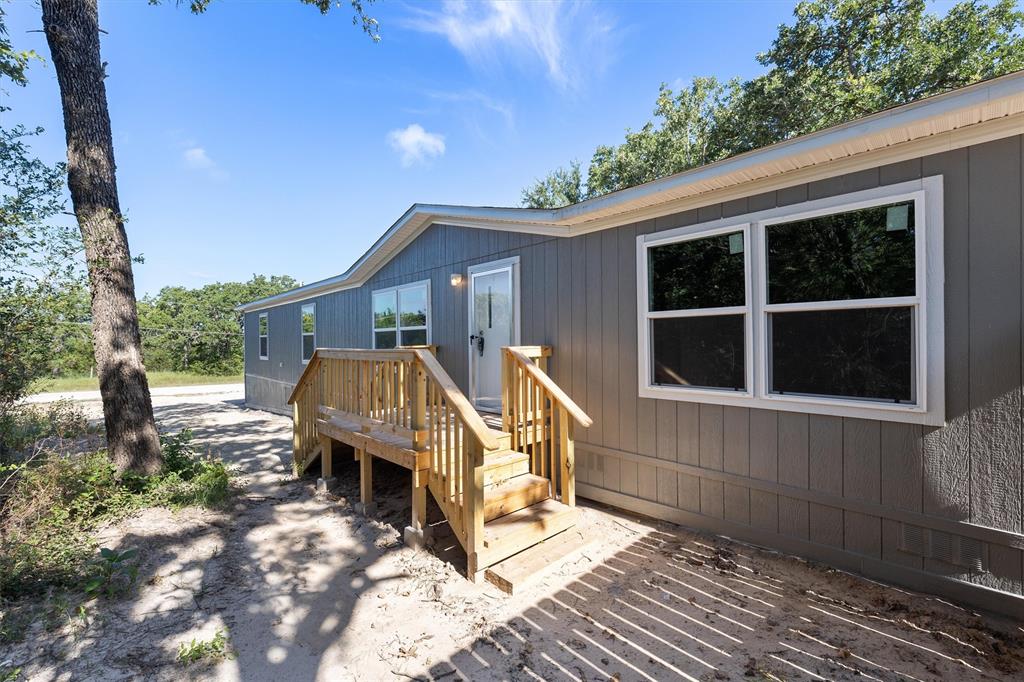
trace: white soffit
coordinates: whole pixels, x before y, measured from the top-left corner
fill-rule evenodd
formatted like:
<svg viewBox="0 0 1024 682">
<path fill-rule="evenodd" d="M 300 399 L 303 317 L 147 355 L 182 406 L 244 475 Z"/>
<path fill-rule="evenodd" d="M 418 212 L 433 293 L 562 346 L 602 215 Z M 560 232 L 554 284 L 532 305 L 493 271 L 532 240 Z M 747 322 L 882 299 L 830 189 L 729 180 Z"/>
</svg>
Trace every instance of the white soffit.
<svg viewBox="0 0 1024 682">
<path fill-rule="evenodd" d="M 240 306 L 240 310 L 253 311 L 296 301 L 359 286 L 418 234 L 434 223 L 560 236 L 571 236 L 679 211 L 694 203 L 709 204 L 818 178 L 854 171 L 858 166 L 871 167 L 1024 132 L 1024 71 L 1018 72 L 898 107 L 677 174 L 558 209 L 540 209 L 414 204 L 343 274 Z"/>
</svg>

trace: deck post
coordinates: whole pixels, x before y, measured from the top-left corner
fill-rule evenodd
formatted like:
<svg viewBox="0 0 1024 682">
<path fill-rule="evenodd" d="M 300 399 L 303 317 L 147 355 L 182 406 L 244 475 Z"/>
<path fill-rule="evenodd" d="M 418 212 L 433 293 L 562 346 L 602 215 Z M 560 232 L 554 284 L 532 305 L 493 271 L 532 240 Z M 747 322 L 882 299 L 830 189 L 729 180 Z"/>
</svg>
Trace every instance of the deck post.
<svg viewBox="0 0 1024 682">
<path fill-rule="evenodd" d="M 297 477 L 302 472 L 302 464 L 300 461 L 301 450 L 300 431 L 300 400 L 296 400 L 293 404 L 293 471 Z"/>
<path fill-rule="evenodd" d="M 562 503 L 571 507 L 575 506 L 575 459 L 573 435 L 573 423 L 568 414 L 566 409 L 562 408 L 559 412 L 559 436 L 562 462 L 561 479 L 561 491 Z"/>
<path fill-rule="evenodd" d="M 478 558 L 483 547 L 484 511 L 484 474 L 481 466 L 483 462 L 483 446 L 468 430 L 465 435 L 466 439 L 463 461 L 464 509 L 466 516 L 466 529 L 467 577 L 476 582 L 482 573 Z"/>
<path fill-rule="evenodd" d="M 372 469 L 373 455 L 361 449 L 359 452 L 360 470 L 360 501 L 356 506 L 356 512 L 366 515 L 372 513 L 373 508 L 372 485 Z"/>
<path fill-rule="evenodd" d="M 406 544 L 414 549 L 423 549 L 425 545 L 426 503 L 426 493 L 427 489 L 425 485 L 417 485 L 416 475 L 413 471 L 412 496 L 412 507 L 411 524 L 404 531 L 404 540 Z"/>
<path fill-rule="evenodd" d="M 323 479 L 330 479 L 332 476 L 332 454 L 333 438 L 322 434 L 320 435 L 321 453 L 321 474 Z"/>
<path fill-rule="evenodd" d="M 333 453 L 333 439 L 329 436 L 320 433 L 319 439 L 320 445 L 321 471 L 321 477 L 317 480 L 316 489 L 318 493 L 326 493 L 336 485 L 336 479 L 332 476 Z"/>
<path fill-rule="evenodd" d="M 414 382 L 412 400 L 411 426 L 415 433 L 413 439 L 413 450 L 426 450 L 426 407 L 427 397 L 425 373 L 421 362 L 416 361 L 413 378 Z"/>
</svg>

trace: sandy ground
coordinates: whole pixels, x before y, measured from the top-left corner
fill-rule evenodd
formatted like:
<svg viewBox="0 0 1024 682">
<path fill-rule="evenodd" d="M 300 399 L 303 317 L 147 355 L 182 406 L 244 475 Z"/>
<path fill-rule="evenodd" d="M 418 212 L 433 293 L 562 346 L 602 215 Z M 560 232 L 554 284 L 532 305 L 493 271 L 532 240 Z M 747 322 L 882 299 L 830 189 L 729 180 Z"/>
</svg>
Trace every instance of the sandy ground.
<svg viewBox="0 0 1024 682">
<path fill-rule="evenodd" d="M 226 512 L 151 510 L 102 532 L 104 546 L 140 548 L 143 559 L 137 589 L 129 598 L 93 605 L 89 624 L 51 632 L 36 627 L 23 644 L 0 653 L 32 680 L 108 679 L 341 680 L 439 679 L 652 680 L 683 679 L 1020 679 L 1024 672 L 1024 632 L 1018 624 L 752 547 L 583 503 L 578 531 L 596 540 L 584 552 L 550 567 L 543 578 L 514 599 L 463 579 L 464 555 L 444 540 L 444 522 L 436 523 L 431 551 L 417 553 L 401 544 L 399 531 L 409 519 L 408 472 L 381 463 L 374 480 L 379 511 L 372 520 L 358 516 L 350 507 L 357 494 L 357 466 L 350 462 L 340 468 L 337 494 L 316 497 L 312 479 L 294 480 L 289 475 L 290 420 L 240 407 L 240 395 L 155 396 L 163 429 L 191 427 L 202 446 L 235 464 L 242 484 L 234 502 Z M 227 631 L 234 656 L 220 663 L 184 665 L 174 660 L 179 643 L 212 637 L 219 628 Z"/>
</svg>

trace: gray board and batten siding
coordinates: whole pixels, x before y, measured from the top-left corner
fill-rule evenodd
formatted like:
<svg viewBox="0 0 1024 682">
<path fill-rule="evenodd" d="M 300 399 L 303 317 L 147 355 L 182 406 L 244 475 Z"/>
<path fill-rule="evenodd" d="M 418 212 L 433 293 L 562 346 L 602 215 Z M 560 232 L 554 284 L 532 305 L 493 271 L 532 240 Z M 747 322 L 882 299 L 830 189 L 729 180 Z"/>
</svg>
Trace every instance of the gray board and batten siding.
<svg viewBox="0 0 1024 682">
<path fill-rule="evenodd" d="M 1022 139 L 1019 135 L 572 237 L 556 237 L 434 224 L 425 230 L 359 288 L 316 296 L 316 340 L 319 347 L 370 347 L 370 291 L 430 278 L 433 340 L 440 360 L 464 392 L 468 387 L 466 284 L 454 288 L 448 279 L 473 264 L 520 256 L 521 342 L 552 345 L 551 375 L 595 421 L 591 428 L 577 430 L 578 489 L 579 495 L 644 514 L 766 546 L 1003 612 L 1024 616 L 1024 486 L 1022 480 L 1022 372 L 1024 368 L 1024 316 L 1022 244 Z M 946 426 L 938 428 L 905 423 L 638 397 L 636 239 L 638 235 L 933 176 L 943 177 L 944 225 Z M 246 313 L 246 401 L 251 406 L 281 410 L 301 369 L 298 301 L 269 308 L 270 359 L 258 360 L 257 311 Z"/>
</svg>

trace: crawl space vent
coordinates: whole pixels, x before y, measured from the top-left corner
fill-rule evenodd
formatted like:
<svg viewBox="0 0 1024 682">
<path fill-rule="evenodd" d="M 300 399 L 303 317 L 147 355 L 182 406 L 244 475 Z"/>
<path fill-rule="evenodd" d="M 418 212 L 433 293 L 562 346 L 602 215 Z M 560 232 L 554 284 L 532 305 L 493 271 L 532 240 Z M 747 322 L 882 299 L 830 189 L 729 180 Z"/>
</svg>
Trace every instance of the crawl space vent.
<svg viewBox="0 0 1024 682">
<path fill-rule="evenodd" d="M 900 550 L 976 571 L 987 571 L 987 545 L 979 540 L 904 523 L 901 525 Z"/>
</svg>

